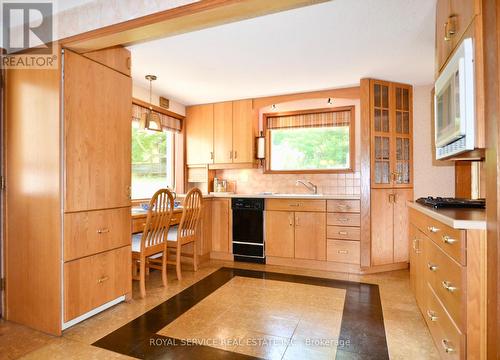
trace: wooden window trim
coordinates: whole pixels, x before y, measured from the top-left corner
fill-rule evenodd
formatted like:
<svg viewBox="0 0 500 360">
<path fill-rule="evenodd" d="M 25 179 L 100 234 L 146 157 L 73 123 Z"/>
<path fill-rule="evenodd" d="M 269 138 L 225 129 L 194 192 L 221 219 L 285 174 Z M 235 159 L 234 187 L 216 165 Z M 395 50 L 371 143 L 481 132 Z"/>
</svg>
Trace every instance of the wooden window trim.
<svg viewBox="0 0 500 360">
<path fill-rule="evenodd" d="M 263 113 L 263 130 L 265 137 L 265 148 L 266 154 L 264 170 L 264 174 L 334 174 L 353 173 L 355 170 L 355 105 L 347 106 L 331 108 L 325 108 L 305 110 L 294 111 L 274 113 Z M 306 170 L 271 170 L 270 167 L 271 157 L 270 134 L 270 130 L 267 126 L 267 118 L 281 116 L 298 115 L 313 114 L 331 112 L 341 112 L 344 111 L 351 111 L 351 118 L 349 126 L 349 153 L 350 159 L 349 168 L 345 169 Z"/>
</svg>

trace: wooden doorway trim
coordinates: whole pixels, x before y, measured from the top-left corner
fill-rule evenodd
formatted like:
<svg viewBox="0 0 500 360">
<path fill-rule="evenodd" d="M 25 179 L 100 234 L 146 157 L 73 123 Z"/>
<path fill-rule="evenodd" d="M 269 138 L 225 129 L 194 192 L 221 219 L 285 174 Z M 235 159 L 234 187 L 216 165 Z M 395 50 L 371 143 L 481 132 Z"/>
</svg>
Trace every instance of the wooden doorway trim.
<svg viewBox="0 0 500 360">
<path fill-rule="evenodd" d="M 62 46 L 79 53 L 83 53 L 119 45 L 126 46 L 147 41 L 194 31 L 215 26 L 243 20 L 329 1 L 329 0 L 202 0 L 201 1 L 159 12 L 66 38 L 60 41 Z"/>
</svg>

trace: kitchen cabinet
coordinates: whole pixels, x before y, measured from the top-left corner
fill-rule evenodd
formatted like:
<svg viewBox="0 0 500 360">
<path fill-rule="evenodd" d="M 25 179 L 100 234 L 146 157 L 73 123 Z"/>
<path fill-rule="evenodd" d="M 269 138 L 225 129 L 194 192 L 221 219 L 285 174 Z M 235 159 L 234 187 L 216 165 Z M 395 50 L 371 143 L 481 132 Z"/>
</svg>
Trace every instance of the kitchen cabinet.
<svg viewBox="0 0 500 360">
<path fill-rule="evenodd" d="M 466 31 L 473 21 L 475 16 L 480 13 L 480 6 L 476 6 L 476 0 L 438 0 L 436 8 L 436 34 L 435 38 L 436 58 L 436 73 L 440 72 L 451 54 L 461 41 Z"/>
<path fill-rule="evenodd" d="M 203 199 L 202 210 L 200 225 L 198 229 L 199 233 L 198 250 L 198 254 L 201 255 L 209 254 L 211 250 L 212 238 L 212 199 Z"/>
<path fill-rule="evenodd" d="M 410 252 L 409 258 L 410 264 L 410 286 L 416 298 L 417 304 L 422 311 L 424 311 L 425 304 L 424 291 L 424 280 L 422 275 L 425 271 L 424 264 L 425 259 L 424 246 L 425 238 L 415 225 L 411 224 L 409 230 Z"/>
<path fill-rule="evenodd" d="M 188 107 L 186 110 L 185 129 L 186 135 L 186 161 L 187 165 L 195 165 L 212 164 L 214 160 L 213 136 L 214 136 L 214 104 L 209 104 L 207 105 L 200 105 Z"/>
<path fill-rule="evenodd" d="M 294 258 L 295 251 L 294 247 L 295 235 L 295 221 L 294 212 L 288 211 L 265 211 L 265 252 L 266 256 L 274 256 L 288 258 Z"/>
<path fill-rule="evenodd" d="M 326 213 L 306 212 L 295 212 L 295 258 L 301 259 L 322 260 L 326 260 Z"/>
<path fill-rule="evenodd" d="M 413 198 L 413 189 L 371 189 L 371 201 L 373 208 L 371 214 L 371 257 L 372 265 L 384 265 L 396 263 L 408 262 L 408 214 L 407 201 Z"/>
<path fill-rule="evenodd" d="M 370 80 L 370 98 L 371 149 L 371 188 L 413 187 L 412 152 L 412 86 L 376 80 Z"/>
<path fill-rule="evenodd" d="M 230 199 L 226 198 L 216 199 L 212 199 L 212 234 L 211 238 L 212 246 L 211 250 L 216 252 L 231 253 L 230 244 L 230 207 Z"/>
<path fill-rule="evenodd" d="M 214 158 L 213 164 L 230 163 L 233 161 L 233 102 L 224 102 L 222 103 L 217 103 L 213 105 L 214 111 L 214 133 L 213 138 Z"/>
<path fill-rule="evenodd" d="M 209 164 L 211 169 L 230 167 L 245 167 L 253 165 L 254 159 L 255 128 L 257 123 L 257 116 L 253 108 L 252 100 L 240 100 L 213 104 L 192 106 L 187 108 L 186 119 L 186 153 L 187 165 L 196 165 Z"/>
</svg>

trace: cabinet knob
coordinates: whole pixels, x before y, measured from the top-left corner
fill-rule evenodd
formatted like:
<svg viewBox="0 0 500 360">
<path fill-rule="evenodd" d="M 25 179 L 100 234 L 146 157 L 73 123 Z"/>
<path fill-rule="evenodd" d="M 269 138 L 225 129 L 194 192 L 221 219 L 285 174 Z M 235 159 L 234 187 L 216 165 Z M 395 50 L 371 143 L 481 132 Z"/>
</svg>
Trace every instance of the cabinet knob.
<svg viewBox="0 0 500 360">
<path fill-rule="evenodd" d="M 348 235 L 348 232 L 346 231 L 339 231 L 338 234 L 340 235 L 344 235 L 344 236 Z"/>
<path fill-rule="evenodd" d="M 99 284 L 103 283 L 109 279 L 109 277 L 108 276 L 104 276 L 100 278 L 97 280 L 98 285 Z"/>
<path fill-rule="evenodd" d="M 234 158 L 237 159 L 237 155 L 238 157 L 237 152 L 235 149 L 234 154 Z"/>
<path fill-rule="evenodd" d="M 433 226 L 429 226 L 428 225 L 427 230 L 432 233 L 436 233 L 440 231 L 440 229 Z"/>
<path fill-rule="evenodd" d="M 449 42 L 456 33 L 456 26 L 457 16 L 454 15 L 449 17 L 447 22 L 444 25 L 444 31 L 445 33 L 444 40 Z"/>
<path fill-rule="evenodd" d="M 433 272 L 437 271 L 438 270 L 438 266 L 434 264 L 430 263 L 428 263 L 428 265 L 427 265 L 429 270 Z"/>
<path fill-rule="evenodd" d="M 457 240 L 450 237 L 451 236 L 445 235 L 442 238 L 443 242 L 446 244 L 452 245 L 453 244 L 457 242 Z"/>
<path fill-rule="evenodd" d="M 455 349 L 451 346 L 449 341 L 445 339 L 442 339 L 442 345 L 446 353 L 451 353 L 455 351 Z"/>
<path fill-rule="evenodd" d="M 348 254 L 348 250 L 337 250 L 337 253 L 340 254 Z"/>
<path fill-rule="evenodd" d="M 233 152 L 231 151 L 229 151 L 229 157 L 232 161 L 233 157 Z"/>
<path fill-rule="evenodd" d="M 435 312 L 431 310 L 427 310 L 427 315 L 430 320 L 434 322 L 438 320 L 438 317 Z"/>
<path fill-rule="evenodd" d="M 452 286 L 452 283 L 448 281 L 442 281 L 441 285 L 442 283 L 443 288 L 452 293 L 456 291 L 458 287 Z"/>
<path fill-rule="evenodd" d="M 214 153 L 212 150 L 210 153 L 210 160 L 214 160 Z"/>
<path fill-rule="evenodd" d="M 101 228 L 103 229 L 98 229 L 97 232 L 99 234 L 108 233 L 110 232 L 109 228 Z"/>
</svg>

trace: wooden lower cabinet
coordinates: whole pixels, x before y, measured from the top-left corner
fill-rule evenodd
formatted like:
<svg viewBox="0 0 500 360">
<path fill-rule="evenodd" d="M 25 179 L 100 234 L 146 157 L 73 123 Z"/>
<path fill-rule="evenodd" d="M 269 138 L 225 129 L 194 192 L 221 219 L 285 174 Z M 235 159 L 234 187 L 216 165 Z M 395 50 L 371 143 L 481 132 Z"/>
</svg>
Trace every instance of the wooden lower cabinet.
<svg viewBox="0 0 500 360">
<path fill-rule="evenodd" d="M 230 203 L 230 199 L 226 198 L 217 198 L 212 200 L 212 218 L 211 241 L 212 245 L 211 250 L 216 252 L 220 252 L 231 253 L 230 235 L 230 214 L 231 208 Z"/>
<path fill-rule="evenodd" d="M 209 254 L 211 250 L 212 244 L 212 199 L 204 199 L 203 202 L 201 219 L 199 229 L 198 254 L 201 255 Z"/>
<path fill-rule="evenodd" d="M 288 258 L 294 258 L 295 254 L 294 242 L 295 240 L 295 221 L 294 212 L 286 211 L 265 211 L 265 250 L 266 256 L 272 256 Z"/>
<path fill-rule="evenodd" d="M 458 263 L 454 257 L 456 251 L 454 247 L 441 247 L 448 235 L 438 237 L 429 235 L 429 229 L 433 230 L 432 234 L 436 234 L 438 230 L 443 231 L 448 226 L 414 209 L 410 209 L 410 280 L 411 288 L 414 293 L 420 310 L 429 328 L 437 349 L 442 359 L 486 359 L 486 307 L 487 299 L 486 276 L 486 230 L 472 230 L 448 229 L 461 239 L 461 244 L 466 246 L 466 250 L 464 254 L 466 260 L 464 264 Z M 452 244 L 460 244 L 458 241 Z"/>
<path fill-rule="evenodd" d="M 131 292 L 131 282 L 130 278 L 131 264 L 131 246 L 126 246 L 121 248 L 76 260 L 64 263 L 64 321 L 66 322 L 75 318 L 120 296 Z"/>
<path fill-rule="evenodd" d="M 360 241 L 351 241 L 341 240 L 327 239 L 327 260 L 336 262 L 352 264 L 360 264 Z"/>
<path fill-rule="evenodd" d="M 294 246 L 295 250 L 295 258 L 315 260 L 326 260 L 326 213 L 306 212 L 295 212 L 295 242 Z"/>
</svg>

